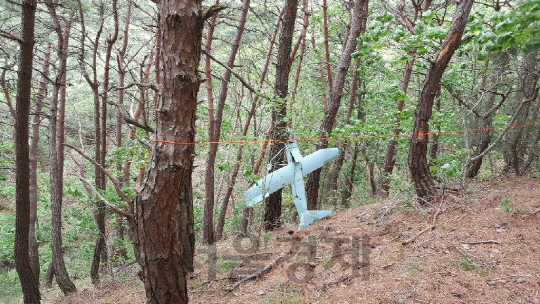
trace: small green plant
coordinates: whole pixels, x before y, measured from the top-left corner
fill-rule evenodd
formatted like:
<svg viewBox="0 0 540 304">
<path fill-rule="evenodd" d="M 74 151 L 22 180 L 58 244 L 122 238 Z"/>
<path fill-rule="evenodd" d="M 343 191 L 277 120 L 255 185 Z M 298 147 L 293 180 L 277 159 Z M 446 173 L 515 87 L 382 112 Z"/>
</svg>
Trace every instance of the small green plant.
<svg viewBox="0 0 540 304">
<path fill-rule="evenodd" d="M 272 236 L 272 232 L 270 231 L 268 232 L 267 232 L 263 238 L 264 246 L 266 248 L 269 241 L 271 240 Z"/>
<path fill-rule="evenodd" d="M 461 261 L 461 264 L 464 270 L 467 271 L 472 271 L 477 273 L 481 275 L 486 275 L 488 272 L 489 271 L 485 268 L 467 259 L 465 259 Z"/>
<path fill-rule="evenodd" d="M 501 203 L 499 206 L 502 210 L 503 212 L 508 213 L 514 213 L 521 214 L 522 211 L 520 207 L 518 206 L 512 206 L 509 198 L 505 197 L 504 196 Z"/>
</svg>

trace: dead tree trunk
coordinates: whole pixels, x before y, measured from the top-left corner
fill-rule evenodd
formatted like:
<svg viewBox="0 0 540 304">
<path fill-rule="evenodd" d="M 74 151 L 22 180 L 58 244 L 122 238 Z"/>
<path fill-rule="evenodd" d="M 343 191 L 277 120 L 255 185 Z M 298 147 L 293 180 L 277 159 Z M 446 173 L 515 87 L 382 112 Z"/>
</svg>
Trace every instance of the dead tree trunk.
<svg viewBox="0 0 540 304">
<path fill-rule="evenodd" d="M 143 176 L 136 198 L 136 226 L 133 232 L 137 260 L 142 268 L 142 274 L 148 303 L 176 303 L 183 304 L 188 302 L 187 285 L 187 274 L 193 270 L 193 258 L 195 242 L 193 214 L 192 180 L 193 160 L 195 153 L 193 145 L 182 145 L 155 143 L 148 169 Z M 158 2 L 159 24 L 161 31 L 161 60 L 163 72 L 156 112 L 157 125 L 155 129 L 156 139 L 166 141 L 193 142 L 195 138 L 195 118 L 197 103 L 197 95 L 201 81 L 198 73 L 204 20 L 210 17 L 201 7 L 201 1 L 177 0 L 162 0 Z"/>
<path fill-rule="evenodd" d="M 440 87 L 440 81 L 445 70 L 452 56 L 461 43 L 461 39 L 466 25 L 468 16 L 472 6 L 473 0 L 462 0 L 457 6 L 450 29 L 427 73 L 415 113 L 415 119 L 409 151 L 408 162 L 412 179 L 416 192 L 419 197 L 427 197 L 432 196 L 435 192 L 435 187 L 433 179 L 430 173 L 429 166 L 427 160 L 428 136 L 426 133 L 429 132 L 429 121 L 432 115 L 433 102 Z"/>
<path fill-rule="evenodd" d="M 357 40 L 365 30 L 368 11 L 368 0 L 356 0 L 353 7 L 353 19 L 350 32 L 345 46 L 339 62 L 338 68 L 335 74 L 333 86 L 330 95 L 330 103 L 328 109 L 325 113 L 323 121 L 321 125 L 321 130 L 320 137 L 326 137 L 330 136 L 334 127 L 338 110 L 340 106 L 344 88 L 345 80 L 351 61 L 351 56 L 357 45 Z M 306 184 L 306 193 L 308 205 L 308 209 L 316 209 L 317 205 L 321 170 L 320 168 L 309 175 Z M 316 148 L 321 149 L 328 147 L 328 141 L 322 141 Z"/>
<path fill-rule="evenodd" d="M 29 153 L 28 143 L 29 139 L 29 118 L 32 82 L 35 17 L 37 1 L 33 0 L 22 1 L 22 35 L 20 43 L 20 57 L 18 73 L 16 104 L 17 117 L 15 128 L 16 172 L 16 222 L 14 251 L 16 266 L 23 292 L 24 303 L 40 304 L 39 278 L 30 259 L 29 248 L 29 238 L 31 205 L 29 193 L 30 182 Z"/>
<path fill-rule="evenodd" d="M 244 30 L 248 11 L 249 10 L 250 0 L 244 0 L 235 38 L 233 39 L 227 65 L 229 68 L 225 72 L 222 78 L 215 116 L 209 108 L 210 121 L 214 121 L 209 129 L 209 140 L 215 142 L 219 141 L 221 134 L 221 128 L 223 117 L 224 108 L 228 93 L 228 89 L 234 64 Z M 208 156 L 206 164 L 205 181 L 205 193 L 206 191 L 203 219 L 203 243 L 212 245 L 215 241 L 214 224 L 214 220 L 215 184 L 214 180 L 215 164 L 218 147 L 218 143 L 210 144 Z"/>
<path fill-rule="evenodd" d="M 276 69 L 276 77 L 274 89 L 274 104 L 272 108 L 272 128 L 271 139 L 277 140 L 286 138 L 286 133 L 287 124 L 286 116 L 287 108 L 288 82 L 290 71 L 290 57 L 298 4 L 298 0 L 286 0 L 284 8 L 283 18 L 279 40 Z M 280 226 L 281 206 L 282 194 L 280 190 L 270 195 L 265 202 L 264 209 L 264 227 L 266 231 L 270 231 Z M 284 146 L 283 143 L 272 143 L 270 150 L 270 157 L 277 155 Z M 283 159 L 283 154 L 281 157 L 277 157 L 272 164 L 271 171 L 279 169 L 279 164 L 275 164 Z"/>
</svg>

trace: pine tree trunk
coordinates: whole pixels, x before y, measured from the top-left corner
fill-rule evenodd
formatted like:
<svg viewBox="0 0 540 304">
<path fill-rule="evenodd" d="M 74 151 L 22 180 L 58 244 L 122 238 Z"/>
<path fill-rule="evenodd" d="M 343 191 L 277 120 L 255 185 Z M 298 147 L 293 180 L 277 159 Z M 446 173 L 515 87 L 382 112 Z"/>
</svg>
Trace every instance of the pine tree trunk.
<svg viewBox="0 0 540 304">
<path fill-rule="evenodd" d="M 35 17 L 37 1 L 33 0 L 28 0 L 22 2 L 22 35 L 20 45 L 20 58 L 18 72 L 16 107 L 17 116 L 15 130 L 16 172 L 16 221 L 14 253 L 17 271 L 23 292 L 24 303 L 40 304 L 39 280 L 29 253 L 29 237 L 31 210 L 31 204 L 29 192 L 30 185 L 29 150 L 28 144 L 29 138 L 29 118 L 32 82 Z"/>
<path fill-rule="evenodd" d="M 107 143 L 107 106 L 110 75 L 110 62 L 112 53 L 112 49 L 118 37 L 118 21 L 117 0 L 113 0 L 112 5 L 114 24 L 114 31 L 112 35 L 107 41 L 107 45 L 105 59 L 103 85 L 103 90 L 101 104 L 101 121 L 100 148 L 99 159 L 99 163 L 102 167 L 106 167 Z M 98 230 L 90 273 L 93 285 L 99 283 L 99 272 L 101 261 L 105 266 L 108 261 L 108 255 L 106 243 L 106 220 L 105 203 L 99 200 L 96 204 L 96 208 L 94 215 Z M 96 183 L 97 189 L 106 190 L 106 178 L 104 170 L 99 170 L 96 175 L 99 177 L 99 183 Z"/>
<path fill-rule="evenodd" d="M 345 79 L 348 72 L 352 57 L 351 55 L 357 46 L 357 40 L 364 31 L 365 31 L 368 11 L 368 0 L 356 0 L 353 9 L 353 21 L 347 42 L 343 50 L 335 76 L 330 95 L 330 103 L 328 109 L 325 113 L 323 121 L 321 125 L 321 130 L 320 137 L 324 138 L 330 136 L 334 127 L 338 110 L 340 106 L 345 84 Z M 308 176 L 306 184 L 306 192 L 308 209 L 313 210 L 317 209 L 318 197 L 321 169 L 317 169 Z M 323 149 L 328 147 L 328 141 L 322 141 L 317 147 L 317 149 Z"/>
<path fill-rule="evenodd" d="M 194 145 L 179 145 L 156 143 L 147 170 L 143 176 L 136 198 L 136 225 L 133 235 L 137 260 L 142 268 L 142 274 L 148 303 L 177 303 L 182 304 L 188 302 L 187 285 L 187 274 L 193 270 L 193 258 L 195 241 L 193 215 L 192 178 L 194 151 Z M 158 3 L 159 23 L 161 30 L 161 60 L 163 72 L 156 112 L 156 139 L 168 141 L 193 142 L 195 138 L 195 118 L 199 86 L 201 81 L 197 71 L 200 59 L 202 33 L 204 21 L 201 12 L 201 1 L 175 0 L 162 0 Z"/>
<path fill-rule="evenodd" d="M 537 92 L 536 93 L 539 74 L 537 69 L 538 59 L 538 52 L 531 52 L 523 56 L 523 62 L 521 68 L 520 79 L 522 84 L 516 95 L 516 99 L 517 103 L 528 102 L 523 105 L 518 113 L 514 125 L 520 125 L 524 124 L 528 121 L 529 112 L 532 102 L 531 102 Z M 523 174 L 521 169 L 524 163 L 525 156 L 525 152 L 529 143 L 525 142 L 528 134 L 526 128 L 517 128 L 508 131 L 506 135 L 507 141 L 504 156 L 507 169 L 512 169 L 517 176 Z"/>
<path fill-rule="evenodd" d="M 284 8 L 283 18 L 278 47 L 276 70 L 276 77 L 274 89 L 274 104 L 272 110 L 272 127 L 271 140 L 277 140 L 287 138 L 287 122 L 286 118 L 287 108 L 288 82 L 290 71 L 290 57 L 298 4 L 298 0 L 286 0 Z M 271 194 L 265 202 L 264 211 L 264 226 L 266 231 L 270 231 L 280 226 L 281 206 L 282 196 L 281 190 Z M 284 146 L 283 143 L 272 143 L 270 150 L 270 157 L 277 155 Z M 271 172 L 280 168 L 275 164 L 283 161 L 283 154 L 273 160 Z"/>
<path fill-rule="evenodd" d="M 231 175 L 231 179 L 222 203 L 220 215 L 218 219 L 218 223 L 216 229 L 216 234 L 218 239 L 222 238 L 225 221 L 226 212 L 236 181 L 242 163 L 243 151 L 244 146 L 240 146 L 237 155 L 236 161 Z M 274 30 L 271 37 L 265 61 L 259 80 L 258 85 L 262 86 L 266 78 L 270 61 L 271 59 L 277 33 L 279 29 L 280 20 L 283 13 L 282 9 L 275 23 Z M 245 137 L 247 134 L 258 103 L 259 95 L 255 95 L 253 100 L 242 130 L 242 137 Z M 249 207 L 244 207 L 241 228 L 241 232 L 246 236 L 250 220 L 251 208 Z M 253 168 L 254 174 L 257 174 Z"/>
<path fill-rule="evenodd" d="M 235 38 L 233 39 L 227 65 L 229 68 L 225 72 L 222 78 L 215 116 L 210 118 L 214 122 L 209 129 L 210 141 L 219 141 L 221 136 L 221 127 L 223 119 L 223 114 L 228 93 L 228 89 L 234 64 L 244 30 L 248 11 L 249 10 L 250 0 L 244 0 Z M 212 245 L 215 241 L 214 221 L 215 185 L 214 177 L 216 159 L 219 144 L 218 143 L 209 145 L 209 151 L 206 163 L 205 182 L 205 193 L 206 191 L 203 219 L 203 243 Z M 211 110 L 208 115 L 214 115 Z"/>
<path fill-rule="evenodd" d="M 447 34 L 446 38 L 443 42 L 440 50 L 437 54 L 435 59 L 432 63 L 426 76 L 415 113 L 415 119 L 409 151 L 408 162 L 412 179 L 416 192 L 419 197 L 429 197 L 435 194 L 435 187 L 433 179 L 430 173 L 429 166 L 427 161 L 428 143 L 429 121 L 432 115 L 432 111 L 433 103 L 440 86 L 440 81 L 445 70 L 456 49 L 459 47 L 472 5 L 473 0 L 464 0 L 458 3 L 451 27 Z"/>
<path fill-rule="evenodd" d="M 36 105 L 32 122 L 32 136 L 29 149 L 30 163 L 30 187 L 29 191 L 31 207 L 30 222 L 30 229 L 29 250 L 32 267 L 37 279 L 38 277 L 39 279 L 40 273 L 38 245 L 36 235 L 36 227 L 38 223 L 37 212 L 37 205 L 38 201 L 37 192 L 38 183 L 37 174 L 37 166 L 39 151 L 38 152 L 39 144 L 41 115 L 43 104 L 47 94 L 49 71 L 50 51 L 50 46 L 47 47 L 43 61 L 42 70 L 43 76 L 40 82 L 39 90 L 35 100 Z"/>
<path fill-rule="evenodd" d="M 64 129 L 66 93 L 65 89 L 67 68 L 67 63 L 70 31 L 75 11 L 71 11 L 63 29 L 60 23 L 60 19 L 56 13 L 56 5 L 50 2 L 46 2 L 50 14 L 55 24 L 54 28 L 56 32 L 58 40 L 58 45 L 57 52 L 59 61 L 50 108 L 49 133 L 49 160 L 50 184 L 52 235 L 51 241 L 52 255 L 53 273 L 60 288 L 65 295 L 76 292 L 76 287 L 69 277 L 65 264 L 64 259 L 62 243 L 62 216 L 63 194 L 64 141 L 65 139 Z"/>
</svg>

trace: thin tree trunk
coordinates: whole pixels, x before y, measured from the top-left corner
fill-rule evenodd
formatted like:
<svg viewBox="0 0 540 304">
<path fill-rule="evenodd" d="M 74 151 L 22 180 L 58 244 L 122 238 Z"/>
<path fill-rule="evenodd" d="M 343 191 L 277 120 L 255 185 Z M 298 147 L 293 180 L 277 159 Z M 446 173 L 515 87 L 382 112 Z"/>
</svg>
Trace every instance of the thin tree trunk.
<svg viewBox="0 0 540 304">
<path fill-rule="evenodd" d="M 318 66 L 320 77 L 321 86 L 322 90 L 323 106 L 325 112 L 328 108 L 328 102 L 326 86 L 326 77 L 324 71 L 323 63 L 320 57 L 320 54 L 316 51 L 316 47 L 314 35 L 311 36 L 311 41 L 312 47 L 315 51 L 317 58 L 318 62 Z"/>
<path fill-rule="evenodd" d="M 127 50 L 129 39 L 129 33 L 131 14 L 132 7 L 132 3 L 133 2 L 129 1 L 127 7 L 127 11 L 126 11 L 124 28 L 123 33 L 122 46 L 118 54 L 118 72 L 119 76 L 118 85 L 121 88 L 123 88 L 125 84 L 125 76 L 127 72 L 126 68 L 125 55 Z M 116 125 L 116 144 L 119 149 L 122 145 L 122 128 L 123 120 L 122 115 L 119 110 L 117 114 Z M 123 107 L 124 103 L 124 89 L 120 89 L 118 92 L 118 103 L 119 107 Z M 125 185 L 129 185 L 129 171 L 127 175 L 123 171 L 122 181 Z M 122 171 L 122 166 L 119 165 L 118 171 Z"/>
<path fill-rule="evenodd" d="M 49 133 L 49 160 L 50 182 L 52 237 L 51 243 L 52 253 L 53 274 L 56 278 L 57 283 L 64 294 L 68 294 L 76 292 L 76 288 L 68 275 L 63 256 L 62 237 L 63 173 L 64 159 L 63 150 L 63 145 L 65 137 L 64 131 L 65 107 L 65 88 L 67 68 L 67 63 L 69 43 L 69 36 L 75 11 L 71 11 L 69 16 L 63 27 L 60 23 L 60 19 L 56 13 L 56 5 L 51 2 L 46 2 L 50 14 L 54 23 L 54 27 L 57 35 L 58 43 L 57 53 L 59 61 L 50 108 Z"/>
<path fill-rule="evenodd" d="M 20 58 L 18 72 L 16 107 L 17 116 L 15 128 L 16 172 L 16 221 L 14 253 L 17 271 L 22 288 L 24 303 L 40 304 L 39 278 L 36 274 L 29 252 L 29 237 L 31 210 L 31 204 L 29 192 L 30 185 L 29 150 L 28 144 L 29 138 L 29 118 L 32 82 L 35 17 L 37 1 L 33 0 L 28 0 L 22 2 L 22 14 L 21 18 L 22 28 L 22 35 L 20 45 Z"/>
<path fill-rule="evenodd" d="M 381 188 L 383 193 L 388 194 L 390 187 L 390 182 L 389 177 L 392 173 L 395 165 L 395 158 L 396 150 L 398 142 L 395 138 L 392 138 L 389 143 L 386 150 L 386 154 L 383 167 L 383 174 L 381 182 Z M 414 59 L 410 59 L 412 60 L 407 61 L 403 74 L 403 80 L 402 78 L 401 88 L 404 95 L 406 95 L 410 81 L 413 69 L 414 63 Z M 395 127 L 392 132 L 397 136 L 401 133 L 401 120 L 399 116 L 395 123 Z M 405 104 L 405 99 L 401 99 L 397 102 L 396 107 L 400 113 L 402 112 Z"/>
<path fill-rule="evenodd" d="M 122 46 L 117 57 L 118 63 L 118 86 L 122 88 L 125 84 L 125 76 L 127 72 L 126 68 L 125 57 L 128 45 L 129 37 L 129 32 L 132 4 L 131 0 L 128 4 L 126 13 L 123 33 Z M 124 245 L 125 231 L 125 223 L 124 219 L 121 215 L 117 215 L 116 230 L 117 235 L 121 242 L 117 243 L 113 249 L 114 255 L 127 259 L 127 249 Z M 123 119 L 120 110 L 118 110 L 116 122 L 116 144 L 117 148 L 121 148 L 123 139 L 122 129 Z M 126 175 L 123 169 L 123 165 L 118 164 L 117 170 L 122 173 L 121 181 L 125 185 L 129 185 L 129 171 Z M 118 103 L 119 107 L 124 107 L 124 90 L 121 88 L 118 92 Z"/>
<path fill-rule="evenodd" d="M 287 106 L 288 82 L 290 71 L 290 57 L 298 4 L 298 0 L 286 0 L 285 3 L 281 30 L 278 47 L 274 93 L 275 100 L 272 110 L 272 128 L 271 139 L 275 140 L 286 138 L 287 130 L 286 132 L 287 124 L 286 118 Z M 265 202 L 264 209 L 264 227 L 266 231 L 270 231 L 280 226 L 281 206 L 282 194 L 280 190 L 271 194 Z M 272 143 L 270 150 L 270 156 L 273 157 L 278 154 L 283 147 L 283 143 Z M 284 157 L 276 157 L 270 171 L 279 169 L 275 162 L 280 162 Z"/>
<path fill-rule="evenodd" d="M 29 250 L 32 269 L 39 280 L 40 273 L 38 245 L 36 236 L 37 216 L 37 203 L 38 199 L 37 194 L 38 181 L 37 176 L 37 168 L 40 131 L 41 115 L 43 104 L 47 94 L 49 72 L 50 50 L 50 44 L 45 51 L 42 68 L 43 77 L 41 79 L 38 93 L 35 100 L 36 105 L 32 122 L 32 136 L 29 149 L 29 154 L 30 160 L 29 164 L 30 172 L 30 185 L 29 189 L 31 214 L 30 212 Z"/>
<path fill-rule="evenodd" d="M 528 143 L 525 141 L 526 137 L 526 130 L 523 128 L 516 128 L 518 129 L 509 130 L 506 135 L 507 141 L 504 156 L 507 170 L 512 169 L 516 175 L 520 175 L 523 173 L 521 169 L 523 165 L 525 156 L 525 151 Z M 532 98 L 536 93 L 538 86 L 538 78 L 537 65 L 538 59 L 537 52 L 530 52 L 523 57 L 520 76 L 522 86 L 516 95 L 517 103 L 523 102 Z M 522 106 L 515 120 L 515 124 L 520 125 L 525 124 L 529 115 L 529 110 L 532 102 L 529 102 Z"/>
<path fill-rule="evenodd" d="M 112 5 L 114 24 L 114 30 L 112 36 L 107 41 L 107 45 L 105 59 L 103 85 L 103 90 L 101 104 L 101 121 L 100 148 L 99 159 L 99 163 L 102 167 L 106 167 L 107 143 L 107 106 L 110 75 L 110 64 L 112 53 L 112 49 L 118 37 L 119 26 L 118 21 L 117 0 L 113 0 Z M 90 274 L 93 285 L 99 283 L 99 271 L 101 261 L 105 266 L 108 261 L 108 256 L 106 242 L 106 222 L 105 203 L 101 200 L 96 203 L 96 208 L 94 215 L 98 230 Z M 99 183 L 96 183 L 97 189 L 106 190 L 106 176 L 104 170 L 99 170 Z"/>
<path fill-rule="evenodd" d="M 356 0 L 354 4 L 353 11 L 354 15 L 350 33 L 347 42 L 340 59 L 337 71 L 336 71 L 333 85 L 330 96 L 330 105 L 325 113 L 323 121 L 321 125 L 321 130 L 320 137 L 326 137 L 330 136 L 334 127 L 338 110 L 340 106 L 344 88 L 345 80 L 351 61 L 351 56 L 357 45 L 357 40 L 365 30 L 368 11 L 368 0 Z M 321 168 L 311 173 L 308 177 L 306 184 L 306 192 L 308 208 L 312 210 L 317 209 L 317 206 Z M 321 149 L 328 147 L 328 141 L 322 141 L 316 148 Z"/>
<path fill-rule="evenodd" d="M 329 46 L 328 35 L 328 26 L 327 5 L 327 0 L 323 0 L 322 8 L 323 14 L 323 29 L 324 43 L 325 53 L 326 65 L 326 69 L 328 80 L 329 90 L 332 91 L 333 85 L 332 69 L 331 65 L 330 56 Z"/>
<path fill-rule="evenodd" d="M 411 175 L 416 192 L 419 197 L 427 197 L 432 196 L 435 192 L 435 188 L 433 179 L 430 173 L 427 157 L 428 135 L 425 133 L 429 132 L 429 121 L 432 115 L 432 108 L 436 93 L 440 86 L 440 81 L 445 70 L 452 56 L 461 43 L 461 40 L 473 2 L 472 0 L 462 0 L 458 5 L 450 28 L 440 50 L 437 54 L 435 59 L 432 63 L 426 76 L 423 87 L 421 91 L 419 102 L 415 112 L 415 119 L 409 151 L 408 162 Z"/>
<path fill-rule="evenodd" d="M 213 126 L 209 128 L 210 141 L 216 142 L 220 140 L 224 108 L 228 93 L 228 89 L 234 64 L 244 30 L 248 11 L 249 11 L 250 0 L 244 0 L 235 38 L 232 42 L 229 56 L 227 64 L 229 68 L 225 72 L 222 78 L 218 100 Z M 212 244 L 215 242 L 214 223 L 214 205 L 215 181 L 214 182 L 215 163 L 219 144 L 210 144 L 208 156 L 206 164 L 205 181 L 205 193 L 206 191 L 203 219 L 203 236 L 202 241 L 206 244 Z"/>
<path fill-rule="evenodd" d="M 231 179 L 228 185 L 223 201 L 218 219 L 216 230 L 217 239 L 221 239 L 223 236 L 223 232 L 227 208 L 233 192 L 236 181 L 242 162 L 243 150 L 244 146 L 242 144 L 237 152 L 237 156 L 233 170 L 231 175 Z M 279 29 L 280 20 L 283 13 L 282 9 L 276 21 L 266 56 L 265 63 L 259 79 L 259 87 L 263 85 L 268 71 L 269 64 L 271 59 L 277 33 Z M 248 131 L 258 103 L 259 95 L 255 95 L 253 99 L 252 103 L 242 130 L 242 137 L 246 136 Z M 242 233 L 247 234 L 248 225 L 250 221 L 251 209 L 250 207 L 244 207 L 241 229 Z M 253 172 L 255 175 L 258 171 L 254 165 Z M 266 144 L 265 144 L 262 151 L 265 151 Z"/>
<path fill-rule="evenodd" d="M 142 268 L 142 275 L 146 291 L 147 303 L 176 303 L 183 304 L 188 302 L 187 283 L 187 274 L 193 270 L 193 259 L 195 240 L 193 214 L 192 180 L 193 160 L 195 153 L 193 145 L 176 145 L 161 143 L 155 143 L 148 171 L 142 176 L 140 189 L 136 197 L 136 226 L 133 235 L 137 260 Z M 201 15 L 201 1 L 175 0 L 163 0 L 158 3 L 159 21 L 162 36 L 161 55 L 163 74 L 157 106 L 155 135 L 158 140 L 190 142 L 195 141 L 195 118 L 197 103 L 197 95 L 201 81 L 198 74 L 204 19 L 212 16 Z"/>
<path fill-rule="evenodd" d="M 347 145 L 343 145 L 343 147 L 339 154 L 338 159 L 334 162 L 333 167 L 329 175 L 329 178 L 327 195 L 329 195 L 337 190 L 338 185 L 338 181 L 341 169 L 344 163 L 346 152 Z M 353 72 L 353 76 L 349 98 L 349 101 L 347 109 L 347 114 L 345 120 L 345 125 L 349 125 L 353 110 L 354 108 L 354 104 L 357 97 L 358 85 L 358 74 L 356 71 L 358 70 L 360 63 L 360 58 L 356 58 Z"/>
</svg>

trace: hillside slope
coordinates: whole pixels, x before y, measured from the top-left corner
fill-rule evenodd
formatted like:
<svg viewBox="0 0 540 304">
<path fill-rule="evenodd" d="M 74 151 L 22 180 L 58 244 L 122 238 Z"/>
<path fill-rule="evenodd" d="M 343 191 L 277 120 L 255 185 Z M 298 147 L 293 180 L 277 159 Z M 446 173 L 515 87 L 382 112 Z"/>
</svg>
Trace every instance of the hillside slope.
<svg viewBox="0 0 540 304">
<path fill-rule="evenodd" d="M 208 282 L 207 254 L 199 252 L 196 257 L 197 265 L 190 287 L 191 303 L 481 303 L 540 303 L 540 213 L 533 214 L 540 209 L 540 179 L 530 176 L 472 183 L 467 194 L 448 193 L 444 200 L 431 206 L 422 206 L 405 202 L 387 201 L 337 212 L 329 219 L 320 221 L 296 233 L 296 227 L 283 227 L 269 235 L 261 235 L 259 251 L 249 251 L 249 239 L 225 240 L 217 246 L 216 281 Z M 121 281 L 117 278 L 106 281 L 99 289 L 87 284 L 78 294 L 58 299 L 55 289 L 46 294 L 47 303 L 144 303 L 142 284 L 136 279 Z M 240 283 L 234 291 L 229 291 L 236 280 L 269 264 L 273 265 L 257 279 Z M 136 267 L 132 266 L 128 276 L 133 277 Z"/>
</svg>

